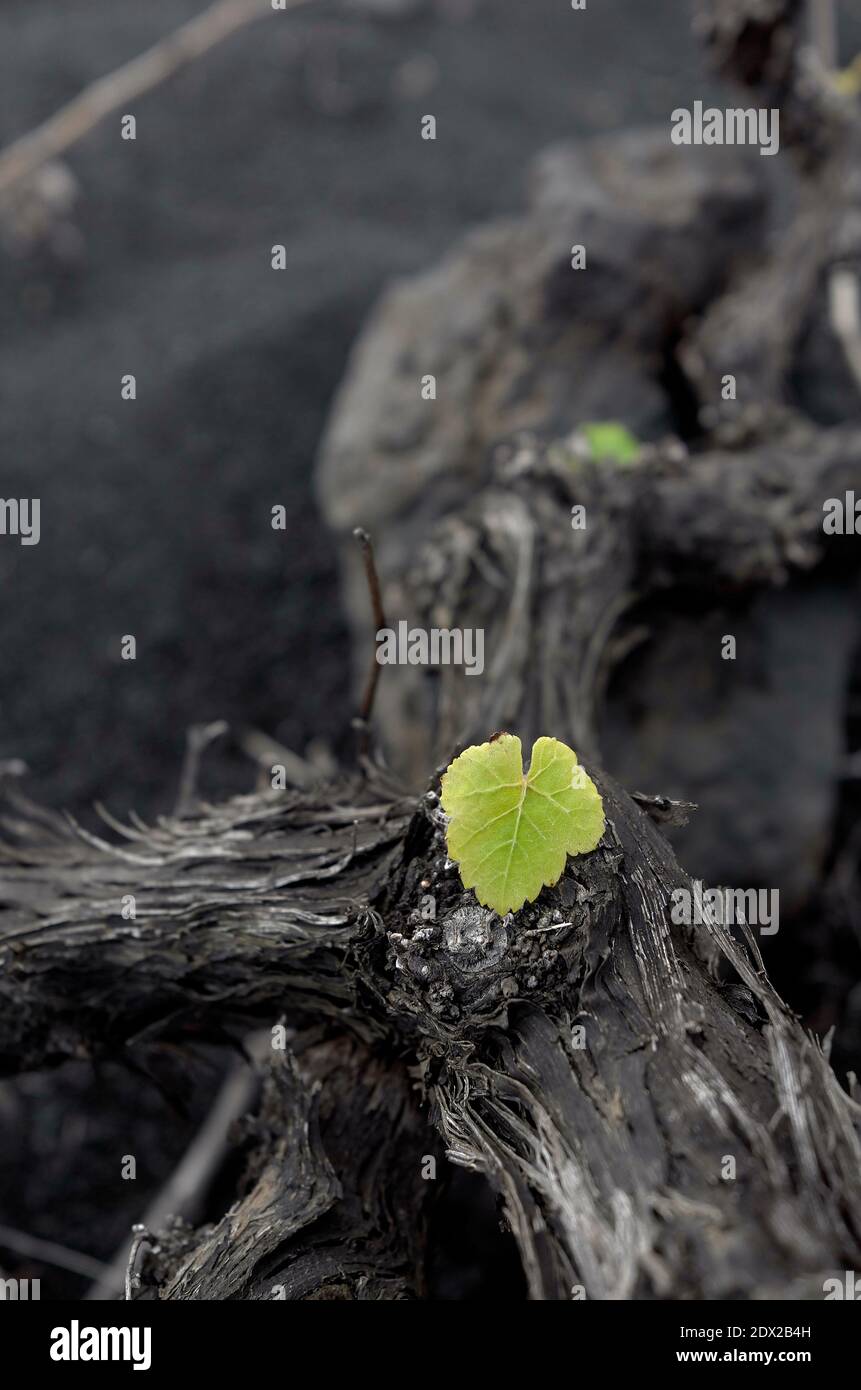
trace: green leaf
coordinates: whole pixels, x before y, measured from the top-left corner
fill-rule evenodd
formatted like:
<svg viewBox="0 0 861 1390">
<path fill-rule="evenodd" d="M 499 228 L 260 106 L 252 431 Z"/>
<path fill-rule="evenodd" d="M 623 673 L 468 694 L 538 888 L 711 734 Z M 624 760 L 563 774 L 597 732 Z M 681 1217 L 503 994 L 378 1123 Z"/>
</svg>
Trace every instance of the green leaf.
<svg viewBox="0 0 861 1390">
<path fill-rule="evenodd" d="M 454 760 L 441 779 L 441 805 L 448 817 L 447 840 L 449 857 L 458 863 L 464 888 L 473 888 L 479 902 L 502 915 L 536 898 L 543 887 L 555 884 L 561 876 L 568 856 L 594 850 L 604 833 L 605 821 L 601 796 L 569 747 L 554 738 L 542 737 L 534 743 L 529 774 L 523 772 L 521 742 L 517 736 L 502 734 L 490 742 L 468 748 Z"/>
<path fill-rule="evenodd" d="M 609 459 L 622 464 L 635 462 L 640 452 L 640 445 L 637 439 L 624 425 L 614 422 L 594 422 L 581 425 L 581 430 L 590 448 L 593 460 L 597 462 Z"/>
</svg>

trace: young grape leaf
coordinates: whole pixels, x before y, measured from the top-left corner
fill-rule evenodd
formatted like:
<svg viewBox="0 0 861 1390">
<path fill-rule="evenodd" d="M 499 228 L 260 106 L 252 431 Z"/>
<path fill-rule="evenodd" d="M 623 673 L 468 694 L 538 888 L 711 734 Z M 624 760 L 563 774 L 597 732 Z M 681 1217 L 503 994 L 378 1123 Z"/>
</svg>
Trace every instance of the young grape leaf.
<svg viewBox="0 0 861 1390">
<path fill-rule="evenodd" d="M 599 462 L 606 459 L 625 465 L 635 462 L 640 452 L 640 444 L 634 435 L 623 425 L 616 422 L 593 422 L 584 424 L 581 428 L 590 449 L 594 461 Z"/>
<path fill-rule="evenodd" d="M 552 443 L 548 450 L 548 456 L 557 466 L 575 470 L 585 461 L 600 465 L 610 463 L 622 467 L 633 466 L 641 455 L 641 445 L 637 438 L 623 425 L 617 422 L 584 422 L 566 438 Z"/>
<path fill-rule="evenodd" d="M 521 742 L 517 736 L 502 734 L 492 741 L 468 748 L 454 760 L 441 779 L 441 804 L 448 818 L 447 839 L 449 857 L 458 863 L 464 888 L 474 888 L 478 901 L 501 915 L 535 899 L 543 887 L 556 883 L 563 872 L 568 855 L 594 850 L 604 833 L 605 821 L 601 796 L 569 747 L 554 738 L 542 737 L 534 743 L 528 775 L 523 771 Z"/>
</svg>

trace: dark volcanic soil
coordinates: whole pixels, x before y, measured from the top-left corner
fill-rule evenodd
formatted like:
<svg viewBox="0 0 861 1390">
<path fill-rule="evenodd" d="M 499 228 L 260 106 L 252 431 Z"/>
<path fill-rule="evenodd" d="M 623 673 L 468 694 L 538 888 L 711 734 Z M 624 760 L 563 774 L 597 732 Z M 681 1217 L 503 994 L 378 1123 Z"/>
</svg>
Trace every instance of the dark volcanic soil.
<svg viewBox="0 0 861 1390">
<path fill-rule="evenodd" d="M 3 496 L 41 497 L 42 537 L 38 547 L 1 546 L 3 662 L 0 666 L 0 757 L 26 759 L 34 794 L 80 811 L 95 798 L 150 812 L 171 805 L 187 725 L 217 717 L 263 728 L 300 752 L 314 734 L 337 742 L 350 715 L 348 657 L 331 548 L 311 501 L 310 472 L 326 410 L 363 315 L 387 279 L 431 263 L 470 225 L 519 206 L 527 161 L 548 140 L 662 119 L 696 87 L 700 61 L 682 1 L 600 3 L 577 15 L 562 0 L 373 4 L 324 4 L 261 20 L 134 105 L 138 140 L 124 143 L 114 117 L 74 148 L 67 160 L 81 190 L 72 228 L 23 258 L 0 251 L 0 452 Z M 25 132 L 77 92 L 204 8 L 204 1 L 5 0 L 0 11 L 0 140 Z M 251 766 L 227 748 L 211 753 L 204 781 L 207 792 L 250 784 Z M 280 502 L 289 510 L 287 533 L 272 532 L 269 509 Z M 419 140 L 419 117 L 437 115 L 437 143 Z M 119 660 L 122 635 L 137 636 L 137 662 Z M 270 247 L 287 246 L 287 272 L 270 270 Z M 137 401 L 120 401 L 120 376 L 137 377 Z"/>
</svg>

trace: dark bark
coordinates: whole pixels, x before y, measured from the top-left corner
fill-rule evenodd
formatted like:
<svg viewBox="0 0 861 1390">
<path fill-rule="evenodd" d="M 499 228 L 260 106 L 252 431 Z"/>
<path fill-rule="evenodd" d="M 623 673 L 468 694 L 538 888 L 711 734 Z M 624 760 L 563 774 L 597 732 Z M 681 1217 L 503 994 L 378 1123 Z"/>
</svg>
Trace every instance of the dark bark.
<svg viewBox="0 0 861 1390">
<path fill-rule="evenodd" d="M 861 477 L 861 432 L 851 429 L 819 432 L 803 422 L 786 420 L 767 437 L 691 456 L 672 448 L 652 450 L 635 469 L 581 464 L 558 445 L 546 451 L 527 441 L 498 462 L 495 483 L 437 529 L 403 578 L 407 609 L 428 626 L 484 628 L 488 667 L 482 680 L 455 666 L 441 667 L 432 684 L 415 667 L 392 672 L 392 688 L 407 735 L 431 765 L 444 759 L 453 746 L 478 740 L 494 729 L 510 729 L 530 741 L 548 729 L 564 730 L 577 750 L 600 759 L 596 717 L 610 673 L 638 638 L 626 621 L 635 606 L 664 593 L 732 597 L 778 587 L 821 562 L 828 543 L 822 525 L 824 500 L 841 495 Z M 585 507 L 585 528 L 572 530 L 572 507 Z"/>
<path fill-rule="evenodd" d="M 187 818 L 164 820 L 148 831 L 139 823 L 125 830 L 125 844 L 100 840 L 71 821 L 12 796 L 4 822 L 8 840 L 3 850 L 0 998 L 0 1064 L 6 1073 L 129 1043 L 170 1020 L 175 1028 L 213 1027 L 233 1012 L 278 1011 L 297 997 L 319 1016 L 353 1016 L 357 1031 L 369 1036 L 375 1025 L 355 1007 L 355 982 L 340 963 L 400 847 L 410 808 L 380 777 L 369 783 L 357 778 L 326 791 L 239 798 Z M 135 919 L 122 917 L 126 894 L 135 897 Z"/>
<path fill-rule="evenodd" d="M 424 1288 L 423 1261 L 426 1205 L 435 1184 L 422 1176 L 423 1160 L 440 1157 L 440 1147 L 418 1109 L 405 1071 L 354 1041 L 304 1038 L 292 1044 L 299 1056 L 275 1051 L 260 1113 L 249 1127 L 253 1143 L 240 1202 L 214 1226 L 195 1231 L 177 1225 L 163 1234 L 157 1250 L 145 1259 L 142 1279 L 146 1293 L 165 1299 L 198 1300 L 258 1299 L 395 1300 L 420 1296 Z"/>
<path fill-rule="evenodd" d="M 745 398 L 752 416 L 787 405 L 789 375 L 802 332 L 822 302 L 827 274 L 839 263 L 857 266 L 860 249 L 858 212 L 861 205 L 858 156 L 861 121 L 857 103 L 837 94 L 810 42 L 808 6 L 800 0 L 700 0 L 700 30 L 719 70 L 739 85 L 741 97 L 763 109 L 779 109 L 781 144 L 791 150 L 797 169 L 794 212 L 785 227 L 781 216 L 772 243 L 746 273 L 736 278 L 687 335 L 680 349 L 680 359 L 703 404 L 708 403 L 710 421 L 731 421 L 738 415 L 738 406 L 717 401 L 715 386 L 728 371 L 745 383 Z"/>
<path fill-rule="evenodd" d="M 5 1056 L 27 1038 L 31 1066 L 38 1036 L 48 1038 L 43 1057 L 129 1035 L 117 1000 L 134 1001 L 134 1021 L 176 1029 L 179 981 L 191 982 L 193 1014 L 216 1017 L 288 1002 L 293 1019 L 320 1017 L 369 1037 L 397 1034 L 386 1055 L 412 1060 L 452 1159 L 484 1173 L 502 1197 L 534 1298 L 563 1298 L 578 1284 L 592 1297 L 804 1297 L 834 1268 L 852 1267 L 861 1256 L 858 1107 L 840 1088 L 825 1059 L 769 985 L 754 941 L 736 941 L 717 923 L 692 929 L 670 923 L 669 894 L 689 882 L 646 814 L 600 773 L 609 831 L 595 853 L 572 861 L 560 884 L 514 916 L 501 920 L 464 893 L 447 859 L 439 813 L 425 798 L 405 826 L 403 801 L 384 799 L 372 776 L 363 795 L 354 786 L 242 800 L 136 842 L 173 913 L 185 913 L 206 881 L 213 899 L 184 933 L 153 897 L 135 923 L 108 925 L 107 950 L 96 965 L 99 914 L 93 906 L 116 895 L 116 860 L 109 849 L 68 836 L 76 857 L 46 845 L 42 820 L 32 838 L 20 814 L 12 893 L 4 888 L 6 949 L 14 952 L 15 986 L 5 974 Z M 337 1084 L 335 1142 L 282 1118 L 296 1112 L 293 1071 L 281 1063 L 283 1098 L 270 1089 L 256 1181 L 236 1212 L 215 1229 L 161 1258 L 160 1293 L 172 1297 L 269 1297 L 278 1283 L 293 1297 L 340 1295 L 402 1296 L 420 1282 L 404 1274 L 416 1257 L 397 1241 L 367 1242 L 345 1276 L 340 1245 L 360 1238 L 368 1213 L 391 1187 L 415 1219 L 427 1187 L 397 1134 L 404 1122 L 419 1145 L 417 1122 L 385 1063 L 378 1084 L 351 1052 Z M 327 887 L 306 860 L 284 887 L 284 910 L 270 916 L 273 883 L 243 869 L 260 851 L 225 828 L 249 817 L 272 825 L 290 816 L 300 837 L 311 820 L 329 845 Z M 86 1001 L 76 1035 L 47 1028 L 54 1011 L 68 1024 L 57 993 L 74 975 Z M 355 855 L 343 852 L 343 837 L 360 804 L 369 808 L 361 886 Z M 380 1159 L 362 1201 L 356 1200 L 356 1155 L 364 1145 Z M 92 937 L 77 971 L 71 953 L 78 934 Z M 195 843 L 195 886 L 178 851 Z M 427 893 L 436 899 L 436 920 L 420 915 Z M 736 1180 L 720 1177 L 725 1157 L 735 1158 Z M 585 1047 L 572 1044 L 572 1026 L 585 1026 Z M 262 909 L 269 952 L 256 941 Z M 259 1218 L 269 1233 L 262 1243 L 252 1238 Z M 40 886 L 22 903 L 27 879 Z M 384 1104 L 368 1105 L 369 1087 Z"/>
</svg>

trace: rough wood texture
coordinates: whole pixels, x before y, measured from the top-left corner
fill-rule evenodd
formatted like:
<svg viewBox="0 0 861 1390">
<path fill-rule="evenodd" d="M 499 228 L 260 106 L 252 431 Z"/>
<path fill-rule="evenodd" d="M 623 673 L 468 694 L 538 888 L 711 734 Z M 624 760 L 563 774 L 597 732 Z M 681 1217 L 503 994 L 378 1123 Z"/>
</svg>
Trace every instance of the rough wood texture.
<svg viewBox="0 0 861 1390">
<path fill-rule="evenodd" d="M 529 441 L 500 454 L 494 483 L 437 528 L 403 577 L 408 610 L 428 626 L 484 628 L 489 671 L 479 680 L 457 666 L 441 667 L 431 683 L 414 667 L 396 671 L 381 698 L 391 719 L 400 716 L 401 746 L 420 744 L 416 760 L 430 766 L 460 741 L 472 741 L 488 729 L 509 728 L 532 739 L 548 728 L 566 729 L 577 748 L 596 756 L 595 712 L 606 678 L 626 646 L 622 619 L 639 600 L 662 591 L 738 593 L 785 584 L 793 573 L 811 569 L 821 560 L 827 540 L 822 531 L 823 501 L 844 492 L 861 474 L 861 431 L 818 431 L 800 421 L 769 429 L 767 438 L 689 456 L 679 448 L 656 449 L 634 468 L 581 464 L 560 445 L 545 451 Z M 585 527 L 572 530 L 572 507 L 585 507 Z"/>
<path fill-rule="evenodd" d="M 318 1015 L 339 1014 L 355 1004 L 355 989 L 340 963 L 368 901 L 378 889 L 402 839 L 409 809 L 381 776 L 366 784 L 357 778 L 326 791 L 238 798 L 185 819 L 165 819 L 148 831 L 140 821 L 124 830 L 124 844 L 100 840 L 67 818 L 42 810 L 13 794 L 5 821 L 0 958 L 0 1064 L 6 1072 L 128 1043 L 166 1020 L 206 1027 L 232 1011 L 278 1010 L 298 992 Z M 124 896 L 135 896 L 135 919 L 123 918 Z M 354 1008 L 357 1029 L 367 1032 L 372 1025 Z"/>
<path fill-rule="evenodd" d="M 794 191 L 794 212 L 786 225 L 785 213 L 776 224 L 771 245 L 762 247 L 758 260 L 719 297 L 686 336 L 679 352 L 684 371 L 715 419 L 733 418 L 738 409 L 716 399 L 714 385 L 729 371 L 745 382 L 745 396 L 755 413 L 787 402 L 789 372 L 803 331 L 823 300 L 825 278 L 833 266 L 844 262 L 857 267 L 861 248 L 858 213 L 861 196 L 858 156 L 861 119 L 857 101 L 837 94 L 810 43 L 808 6 L 797 0 L 701 0 L 698 17 L 700 30 L 719 70 L 740 85 L 741 98 L 780 111 L 781 144 L 791 149 L 799 175 Z"/>
<path fill-rule="evenodd" d="M 695 929 L 670 925 L 669 894 L 689 882 L 651 821 L 624 792 L 599 775 L 609 828 L 600 849 L 571 863 L 561 883 L 510 919 L 478 908 L 447 862 L 439 811 L 425 797 L 405 825 L 403 800 L 385 800 L 371 781 L 363 798 L 353 786 L 261 798 L 201 813 L 191 831 L 167 826 L 135 843 L 159 886 L 135 924 L 106 924 L 106 951 L 98 954 L 99 914 L 92 906 L 116 895 L 117 859 L 107 847 L 76 841 L 77 868 L 18 815 L 19 848 L 6 850 L 14 870 L 4 886 L 4 1056 L 26 1043 L 31 1066 L 38 1036 L 49 1038 L 42 1057 L 128 1035 L 130 1024 L 178 1028 L 179 980 L 194 1014 L 215 1017 L 289 1005 L 293 1018 L 323 1017 L 368 1038 L 398 1034 L 394 1055 L 412 1059 L 452 1159 L 484 1173 L 502 1197 L 534 1298 L 564 1298 L 579 1283 L 590 1297 L 797 1297 L 861 1258 L 860 1109 L 840 1088 L 823 1055 L 771 989 L 753 940 L 738 942 L 716 923 Z M 413 1215 L 421 1208 L 423 1184 L 415 1154 L 384 1146 L 409 1114 L 402 1087 L 363 1069 L 354 1095 L 355 1061 L 346 1060 L 347 1104 L 334 1179 L 326 1139 L 295 1119 L 292 1071 L 281 1071 L 291 1123 L 270 1092 L 257 1179 L 237 1211 L 157 1267 L 162 1297 L 271 1297 L 271 1285 L 284 1283 L 290 1297 L 319 1296 L 333 1281 L 345 1296 L 357 1296 L 356 1278 L 377 1297 L 414 1290 L 403 1248 L 373 1245 L 360 1276 L 354 1262 L 344 1292 L 343 1257 L 305 1251 L 339 1193 L 355 1191 L 345 1151 L 347 1130 L 366 1134 L 371 1151 L 383 1155 L 373 1182 L 391 1183 Z M 321 841 L 314 862 L 287 875 L 281 912 L 269 902 L 275 884 L 261 884 L 256 839 L 235 832 L 249 818 L 317 826 Z M 347 828 L 361 803 L 367 807 L 365 846 L 345 854 Z M 78 1029 L 68 1034 L 70 1007 L 57 992 L 78 981 Z M 367 1195 L 350 1217 L 354 1241 L 376 1199 Z M 212 898 L 203 916 L 190 909 L 205 881 Z M 424 921 L 420 907 L 427 892 L 436 900 L 436 920 Z M 736 1160 L 736 1181 L 720 1179 L 725 1156 Z M 572 1045 L 573 1025 L 585 1026 L 585 1048 Z M 192 857 L 197 883 L 183 882 Z"/>
<path fill-rule="evenodd" d="M 352 528 L 372 527 L 389 616 L 400 610 L 400 579 L 434 523 L 459 511 L 487 481 L 490 450 L 517 430 L 531 430 L 542 441 L 565 436 L 584 420 L 623 418 L 641 437 L 656 438 L 673 427 L 673 407 L 662 379 L 683 323 L 722 292 L 741 249 L 758 242 L 763 200 L 755 169 L 735 150 L 678 149 L 661 128 L 552 147 L 535 161 L 525 214 L 476 230 L 437 267 L 389 288 L 355 344 L 322 444 L 316 482 L 324 518 L 344 539 L 344 600 L 360 641 L 359 663 L 366 661 L 367 603 Z M 572 246 L 587 246 L 588 272 L 571 271 Z M 436 400 L 423 399 L 419 386 L 427 373 L 435 376 Z"/>
<path fill-rule="evenodd" d="M 561 729 L 626 784 L 702 804 L 700 814 L 681 840 L 686 867 L 708 881 L 765 882 L 779 890 L 788 913 L 815 912 L 844 777 L 847 692 L 859 639 L 857 547 L 821 533 L 822 502 L 858 485 L 861 382 L 831 321 L 827 288 L 835 264 L 858 265 L 858 103 L 837 96 L 806 42 L 806 7 L 789 0 L 717 0 L 699 5 L 702 33 L 717 66 L 736 83 L 727 104 L 780 107 L 782 153 L 772 161 L 752 150 L 673 146 L 665 128 L 555 147 L 536 161 L 526 213 L 483 229 L 431 271 L 390 288 L 355 346 L 322 448 L 317 486 L 325 516 L 337 533 L 362 524 L 375 532 L 388 623 L 484 628 L 488 676 L 402 667 L 387 672 L 378 698 L 379 734 L 389 762 L 416 790 L 458 742 L 523 719 L 525 734 Z M 618 419 L 652 443 L 635 477 L 578 463 L 572 433 L 584 420 Z M 343 550 L 345 602 L 353 625 L 355 668 L 364 673 L 372 640 L 370 610 L 351 539 Z M 588 271 L 572 271 L 568 251 L 575 242 L 587 246 Z M 726 632 L 737 639 L 738 661 L 714 660 Z M 567 511 L 576 503 L 586 508 L 586 528 L 572 531 Z M 422 399 L 423 374 L 436 374 L 437 400 Z M 734 400 L 721 397 L 725 376 L 735 377 Z M 549 463 L 545 443 L 562 439 Z"/>
<path fill-rule="evenodd" d="M 423 1159 L 440 1157 L 440 1147 L 420 1114 L 406 1072 L 352 1040 L 305 1037 L 292 1042 L 297 1055 L 275 1051 L 260 1113 L 249 1126 L 252 1146 L 240 1201 L 216 1225 L 196 1231 L 174 1225 L 144 1262 L 144 1295 L 183 1300 L 272 1299 L 387 1301 L 419 1297 L 423 1290 L 424 1210 L 434 1185 L 420 1178 Z"/>
</svg>

